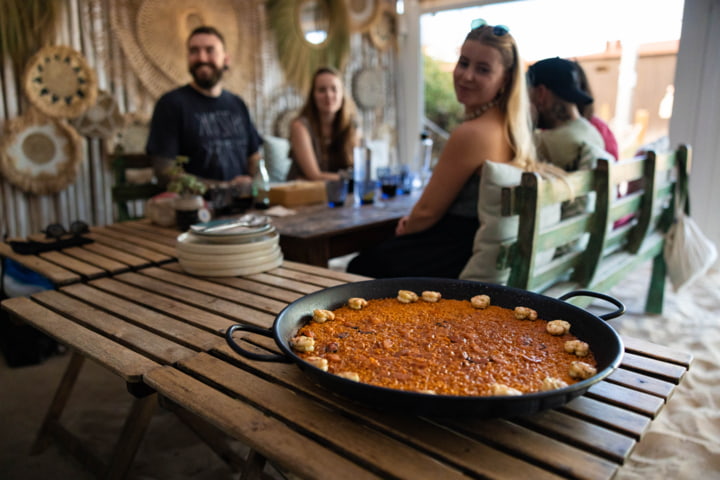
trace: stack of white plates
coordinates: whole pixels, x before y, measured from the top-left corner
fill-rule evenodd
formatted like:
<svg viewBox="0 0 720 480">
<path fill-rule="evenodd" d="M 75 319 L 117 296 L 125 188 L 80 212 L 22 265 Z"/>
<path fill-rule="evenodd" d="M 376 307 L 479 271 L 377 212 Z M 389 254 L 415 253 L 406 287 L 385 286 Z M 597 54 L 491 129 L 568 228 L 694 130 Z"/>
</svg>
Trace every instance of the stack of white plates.
<svg viewBox="0 0 720 480">
<path fill-rule="evenodd" d="M 192 226 L 190 230 L 180 235 L 177 241 L 177 252 L 180 265 L 188 273 L 201 276 L 229 276 L 248 275 L 268 271 L 281 265 L 283 258 L 279 243 L 279 235 L 267 217 L 245 215 L 239 218 L 224 220 L 218 220 Z"/>
</svg>

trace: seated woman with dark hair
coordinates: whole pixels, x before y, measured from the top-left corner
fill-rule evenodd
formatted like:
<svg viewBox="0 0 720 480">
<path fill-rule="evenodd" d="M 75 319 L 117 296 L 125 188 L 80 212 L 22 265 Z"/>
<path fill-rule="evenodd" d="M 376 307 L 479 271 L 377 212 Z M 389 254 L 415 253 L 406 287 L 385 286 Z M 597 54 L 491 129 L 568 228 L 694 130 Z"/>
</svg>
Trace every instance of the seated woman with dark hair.
<svg viewBox="0 0 720 480">
<path fill-rule="evenodd" d="M 615 135 L 607 124 L 600 118 L 594 114 L 594 108 L 593 103 L 583 105 L 577 104 L 578 109 L 583 117 L 587 119 L 598 131 L 601 135 L 604 141 L 605 150 L 612 155 L 619 161 L 619 147 Z M 579 62 L 573 62 L 577 70 L 578 76 L 580 83 L 580 88 L 591 97 L 593 96 L 586 73 Z"/>
</svg>

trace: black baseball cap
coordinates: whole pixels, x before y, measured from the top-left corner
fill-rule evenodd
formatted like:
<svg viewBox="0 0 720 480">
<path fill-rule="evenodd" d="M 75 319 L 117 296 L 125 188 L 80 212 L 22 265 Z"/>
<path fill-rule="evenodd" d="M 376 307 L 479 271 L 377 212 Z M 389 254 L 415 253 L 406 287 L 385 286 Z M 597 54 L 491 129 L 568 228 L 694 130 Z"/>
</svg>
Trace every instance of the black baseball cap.
<svg viewBox="0 0 720 480">
<path fill-rule="evenodd" d="M 558 57 L 541 60 L 530 66 L 527 73 L 528 80 L 531 86 L 544 85 L 556 95 L 566 101 L 578 104 L 585 105 L 589 104 L 593 102 L 593 98 L 580 88 L 580 82 L 576 67 L 573 62 Z"/>
</svg>

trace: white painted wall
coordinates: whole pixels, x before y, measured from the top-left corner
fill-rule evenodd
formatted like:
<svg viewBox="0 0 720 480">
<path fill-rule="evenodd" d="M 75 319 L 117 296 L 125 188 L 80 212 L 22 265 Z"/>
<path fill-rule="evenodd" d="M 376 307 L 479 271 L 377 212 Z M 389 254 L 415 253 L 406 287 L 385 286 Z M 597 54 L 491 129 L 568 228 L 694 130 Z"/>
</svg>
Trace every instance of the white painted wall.
<svg viewBox="0 0 720 480">
<path fill-rule="evenodd" d="M 676 67 L 674 104 L 670 127 L 671 146 L 686 142 L 693 147 L 692 169 L 690 175 L 691 215 L 709 238 L 720 248 L 720 187 L 720 102 L 720 0 L 686 0 L 684 9 L 682 33 Z"/>
</svg>

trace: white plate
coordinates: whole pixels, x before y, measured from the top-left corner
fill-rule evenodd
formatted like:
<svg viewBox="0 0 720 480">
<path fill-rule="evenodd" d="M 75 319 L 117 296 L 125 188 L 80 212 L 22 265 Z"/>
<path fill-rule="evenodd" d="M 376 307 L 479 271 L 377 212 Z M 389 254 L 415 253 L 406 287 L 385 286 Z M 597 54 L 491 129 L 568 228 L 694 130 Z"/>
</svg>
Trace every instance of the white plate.
<svg viewBox="0 0 720 480">
<path fill-rule="evenodd" d="M 268 225 L 260 229 L 253 229 L 257 231 L 251 231 L 249 230 L 244 233 L 230 234 L 205 234 L 189 231 L 185 232 L 198 243 L 215 244 L 242 244 L 255 242 L 272 233 L 276 232 L 275 226 Z"/>
<path fill-rule="evenodd" d="M 256 265 L 268 262 L 282 255 L 279 246 L 276 246 L 269 251 L 257 252 L 251 252 L 250 254 L 236 255 L 204 255 L 182 254 L 177 257 L 182 267 L 189 266 L 197 268 L 231 268 Z"/>
<path fill-rule="evenodd" d="M 177 243 L 177 248 L 178 252 L 185 252 L 209 255 L 226 254 L 237 254 L 261 251 L 279 243 L 279 235 L 275 232 L 269 233 L 254 239 L 250 243 L 232 244 L 210 244 L 203 241 L 204 239 L 191 235 L 188 231 L 178 236 Z"/>
<path fill-rule="evenodd" d="M 255 258 L 261 256 L 272 254 L 274 252 L 279 252 L 281 247 L 276 243 L 272 243 L 260 250 L 250 252 L 234 254 L 235 253 L 215 254 L 199 253 L 182 251 L 178 251 L 178 257 L 188 261 L 231 262 L 236 262 Z"/>
<path fill-rule="evenodd" d="M 186 272 L 192 275 L 211 277 L 220 277 L 233 276 L 250 275 L 267 271 L 279 267 L 283 261 L 282 255 L 266 263 L 254 266 L 218 269 L 198 268 L 192 266 L 186 267 L 181 265 Z"/>
</svg>

